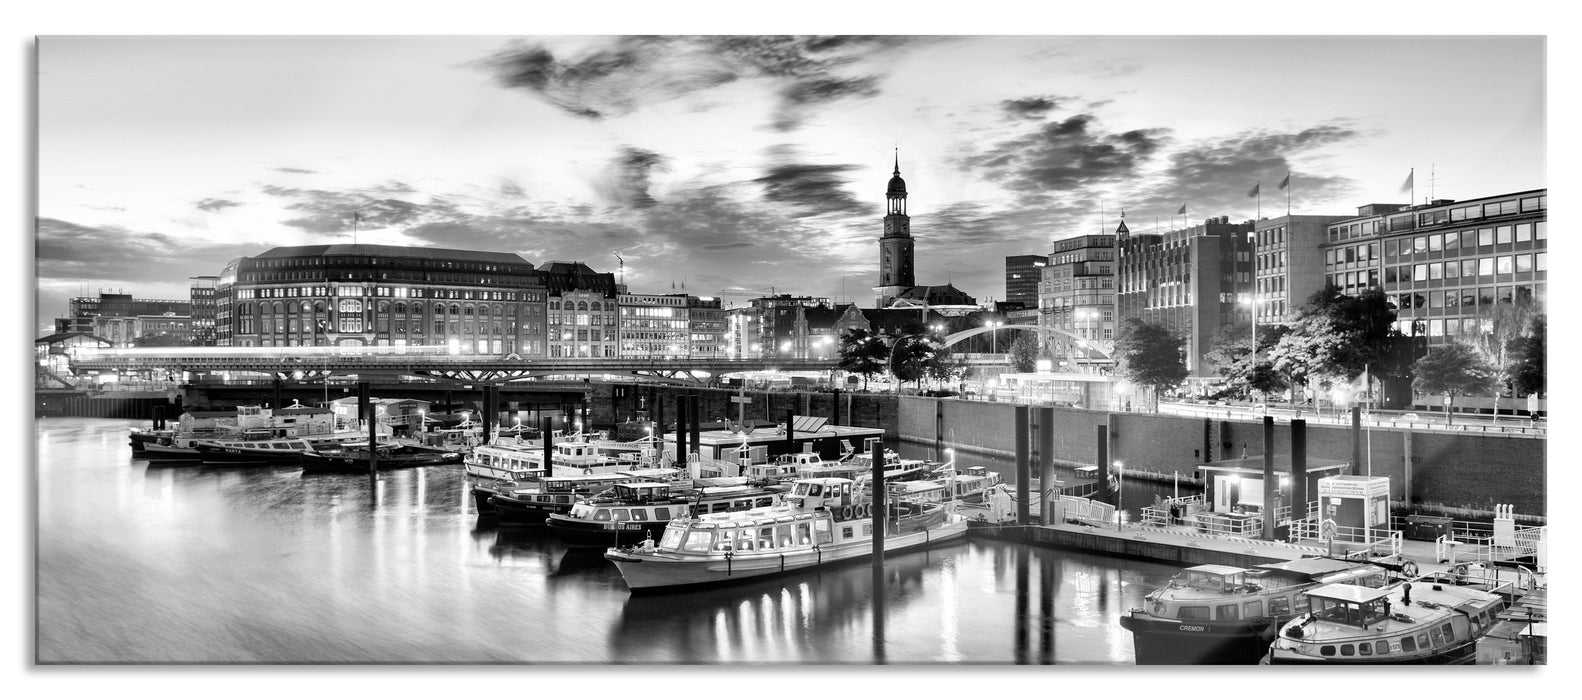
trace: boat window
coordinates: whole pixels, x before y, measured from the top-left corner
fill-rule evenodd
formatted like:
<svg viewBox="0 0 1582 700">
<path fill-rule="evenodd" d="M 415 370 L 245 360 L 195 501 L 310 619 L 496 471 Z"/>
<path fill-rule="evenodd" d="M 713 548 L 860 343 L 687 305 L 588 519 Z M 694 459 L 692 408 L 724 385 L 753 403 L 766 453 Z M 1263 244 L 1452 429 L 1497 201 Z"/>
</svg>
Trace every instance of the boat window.
<svg viewBox="0 0 1582 700">
<path fill-rule="evenodd" d="M 1290 613 L 1289 602 L 1286 596 L 1277 596 L 1269 599 L 1269 611 L 1270 615 L 1286 615 Z"/>
<path fill-rule="evenodd" d="M 764 507 L 770 506 L 774 503 L 772 497 L 765 497 L 757 499 L 755 506 Z"/>
<path fill-rule="evenodd" d="M 666 507 L 657 507 L 655 510 L 655 520 L 666 521 L 671 519 L 670 510 Z"/>
<path fill-rule="evenodd" d="M 1434 628 L 1429 631 L 1433 646 L 1437 647 L 1443 644 L 1444 640 L 1441 632 L 1439 628 Z"/>
<path fill-rule="evenodd" d="M 1452 624 L 1447 622 L 1442 625 L 1441 629 L 1447 642 L 1454 642 L 1456 638 Z"/>
<path fill-rule="evenodd" d="M 821 519 L 814 522 L 815 538 L 816 544 L 828 544 L 832 542 L 831 523 L 827 520 Z"/>
<path fill-rule="evenodd" d="M 710 512 L 727 512 L 730 508 L 730 502 L 716 502 L 710 507 Z"/>
<path fill-rule="evenodd" d="M 1415 639 L 1412 636 L 1408 635 L 1402 637 L 1400 641 L 1402 650 L 1404 652 L 1416 652 L 1417 646 Z"/>
<path fill-rule="evenodd" d="M 764 527 L 759 529 L 758 542 L 759 549 L 769 549 L 773 548 L 773 527 Z"/>
<path fill-rule="evenodd" d="M 871 538 L 873 534 L 873 530 L 871 521 L 869 522 L 864 522 L 862 525 L 862 536 L 867 538 Z"/>
<path fill-rule="evenodd" d="M 852 538 L 853 534 L 853 530 L 851 526 L 847 525 L 842 527 L 842 539 L 848 539 Z"/>
<path fill-rule="evenodd" d="M 817 497 L 822 495 L 822 488 L 820 484 L 810 484 L 809 493 L 807 495 Z"/>
<path fill-rule="evenodd" d="M 1390 652 L 1390 644 L 1386 641 L 1380 640 L 1375 642 L 1375 652 L 1379 655 L 1388 655 Z"/>
<path fill-rule="evenodd" d="M 1206 620 L 1210 619 L 1210 609 L 1206 606 L 1184 606 L 1179 609 L 1178 618 L 1184 620 Z"/>
<path fill-rule="evenodd" d="M 1216 606 L 1215 619 L 1222 620 L 1231 620 L 1238 619 L 1238 606 L 1234 604 Z"/>
<path fill-rule="evenodd" d="M 613 509 L 614 517 L 614 521 L 625 521 L 630 519 L 627 508 L 619 508 L 617 509 Z"/>
<path fill-rule="evenodd" d="M 648 514 L 646 510 L 641 508 L 634 508 L 632 511 L 632 519 L 635 521 L 648 521 Z"/>
<path fill-rule="evenodd" d="M 1420 633 L 1416 635 L 1417 646 L 1421 648 L 1426 649 L 1430 647 L 1429 636 L 1426 632 L 1424 633 Z"/>
<path fill-rule="evenodd" d="M 1298 614 L 1302 614 L 1308 612 L 1310 608 L 1310 601 L 1307 596 L 1299 595 L 1294 597 L 1295 612 Z"/>
<path fill-rule="evenodd" d="M 1340 654 L 1347 657 L 1355 655 L 1355 650 L 1352 644 L 1345 644 L 1340 646 Z"/>
<path fill-rule="evenodd" d="M 725 530 L 719 532 L 718 537 L 713 547 L 714 551 L 733 551 L 735 534 L 735 530 Z"/>
<path fill-rule="evenodd" d="M 1371 656 L 1373 652 L 1373 646 L 1368 643 L 1364 642 L 1358 644 L 1358 651 L 1361 656 Z"/>
<path fill-rule="evenodd" d="M 790 525 L 779 525 L 776 530 L 777 540 L 780 547 L 790 547 L 793 543 Z"/>
<path fill-rule="evenodd" d="M 1320 648 L 1320 653 L 1324 656 L 1334 656 L 1336 652 L 1336 647 L 1332 645 L 1325 645 Z"/>
<path fill-rule="evenodd" d="M 595 511 L 592 519 L 596 521 L 608 521 L 610 518 L 610 510 L 600 509 Z"/>
<path fill-rule="evenodd" d="M 682 547 L 683 551 L 698 552 L 707 552 L 712 542 L 714 531 L 698 529 L 688 529 L 684 545 Z"/>
<path fill-rule="evenodd" d="M 554 496 L 554 503 L 567 504 L 572 502 L 572 498 L 569 496 Z"/>
<path fill-rule="evenodd" d="M 796 525 L 796 544 L 805 546 L 811 543 L 810 528 L 810 523 L 803 522 Z"/>
<path fill-rule="evenodd" d="M 739 551 L 753 551 L 754 547 L 753 532 L 751 528 L 747 528 L 739 531 L 737 537 L 736 546 Z"/>
<path fill-rule="evenodd" d="M 1243 618 L 1257 618 L 1263 616 L 1263 605 L 1262 601 L 1254 601 L 1243 604 Z"/>
</svg>

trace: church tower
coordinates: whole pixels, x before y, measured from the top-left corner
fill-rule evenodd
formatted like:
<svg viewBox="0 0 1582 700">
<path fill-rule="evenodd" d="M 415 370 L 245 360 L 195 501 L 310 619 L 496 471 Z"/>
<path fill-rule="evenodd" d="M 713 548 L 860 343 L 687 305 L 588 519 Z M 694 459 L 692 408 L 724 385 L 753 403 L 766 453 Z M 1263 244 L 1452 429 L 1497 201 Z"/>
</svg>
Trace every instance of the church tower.
<svg viewBox="0 0 1582 700">
<path fill-rule="evenodd" d="M 899 173 L 898 150 L 897 151 L 895 169 L 886 191 L 887 208 L 883 223 L 883 234 L 880 240 L 880 263 L 878 284 L 875 288 L 878 308 L 884 308 L 895 298 L 915 285 L 913 258 L 913 240 L 910 235 L 909 217 L 906 213 L 906 185 Z"/>
</svg>

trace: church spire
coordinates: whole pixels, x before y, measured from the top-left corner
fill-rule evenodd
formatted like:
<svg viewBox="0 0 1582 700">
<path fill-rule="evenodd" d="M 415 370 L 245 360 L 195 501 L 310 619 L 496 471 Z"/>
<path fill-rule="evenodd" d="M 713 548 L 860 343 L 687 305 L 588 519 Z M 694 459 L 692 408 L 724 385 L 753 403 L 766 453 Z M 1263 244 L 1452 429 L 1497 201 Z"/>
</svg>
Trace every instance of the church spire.
<svg viewBox="0 0 1582 700">
<path fill-rule="evenodd" d="M 899 177 L 899 168 L 898 145 L 895 149 L 895 165 L 893 175 Z"/>
</svg>

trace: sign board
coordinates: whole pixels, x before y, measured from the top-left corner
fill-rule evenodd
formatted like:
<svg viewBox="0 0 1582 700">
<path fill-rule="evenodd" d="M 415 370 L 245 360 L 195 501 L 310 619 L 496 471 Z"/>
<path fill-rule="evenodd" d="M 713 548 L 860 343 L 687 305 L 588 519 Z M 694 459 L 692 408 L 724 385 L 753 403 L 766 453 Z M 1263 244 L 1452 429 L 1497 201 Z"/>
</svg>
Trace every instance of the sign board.
<svg viewBox="0 0 1582 700">
<path fill-rule="evenodd" d="M 1389 481 L 1387 477 L 1370 477 L 1343 475 L 1329 477 L 1325 477 L 1318 480 L 1318 496 L 1323 497 L 1335 496 L 1342 497 L 1366 497 L 1388 495 L 1389 491 Z"/>
</svg>

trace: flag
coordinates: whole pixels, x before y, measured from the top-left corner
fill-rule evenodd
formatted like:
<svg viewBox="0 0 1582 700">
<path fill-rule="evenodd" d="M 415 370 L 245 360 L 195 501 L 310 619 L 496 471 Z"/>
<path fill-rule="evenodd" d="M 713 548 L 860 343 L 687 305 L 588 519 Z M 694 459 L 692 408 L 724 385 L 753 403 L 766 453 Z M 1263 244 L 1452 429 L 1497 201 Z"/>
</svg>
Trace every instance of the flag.
<svg viewBox="0 0 1582 700">
<path fill-rule="evenodd" d="M 1413 189 L 1413 179 L 1415 174 L 1415 170 L 1409 172 L 1408 178 L 1404 182 L 1399 192 L 1405 194 L 1410 194 Z"/>
<path fill-rule="evenodd" d="M 1248 197 L 1256 197 L 1260 195 L 1261 181 L 1253 187 L 1247 194 Z"/>
<path fill-rule="evenodd" d="M 1278 189 L 1282 190 L 1286 189 L 1289 185 L 1290 179 L 1290 174 L 1289 172 L 1279 184 Z"/>
<path fill-rule="evenodd" d="M 1177 213 L 1179 215 L 1185 215 L 1187 212 L 1187 207 L 1185 203 L 1180 208 Z"/>
</svg>

